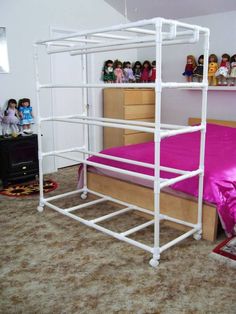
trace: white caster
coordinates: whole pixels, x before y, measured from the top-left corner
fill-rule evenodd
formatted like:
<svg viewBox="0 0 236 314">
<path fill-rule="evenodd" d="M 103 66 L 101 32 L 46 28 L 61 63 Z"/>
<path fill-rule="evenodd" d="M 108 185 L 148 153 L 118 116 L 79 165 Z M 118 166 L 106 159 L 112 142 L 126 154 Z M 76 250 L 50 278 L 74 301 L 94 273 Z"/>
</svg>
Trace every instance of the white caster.
<svg viewBox="0 0 236 314">
<path fill-rule="evenodd" d="M 87 193 L 83 192 L 80 196 L 82 200 L 83 200 L 87 199 L 88 195 L 87 197 Z"/>
<path fill-rule="evenodd" d="M 43 206 L 38 206 L 37 208 L 38 212 L 43 212 L 44 208 Z"/>
<path fill-rule="evenodd" d="M 159 261 L 155 259 L 152 258 L 149 262 L 149 263 L 152 267 L 157 268 L 158 264 L 159 266 Z"/>
<path fill-rule="evenodd" d="M 193 236 L 194 239 L 198 241 L 202 238 L 201 234 L 199 233 L 195 233 Z"/>
</svg>

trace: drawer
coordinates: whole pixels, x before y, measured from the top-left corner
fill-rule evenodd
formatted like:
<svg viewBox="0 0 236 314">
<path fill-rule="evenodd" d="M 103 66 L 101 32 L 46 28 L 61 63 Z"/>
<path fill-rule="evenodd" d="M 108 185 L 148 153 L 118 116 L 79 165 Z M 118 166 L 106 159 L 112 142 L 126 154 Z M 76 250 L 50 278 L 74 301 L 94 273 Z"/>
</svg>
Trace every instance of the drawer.
<svg viewBox="0 0 236 314">
<path fill-rule="evenodd" d="M 137 130 L 133 130 L 125 129 L 124 132 L 125 136 L 126 134 L 141 133 Z M 155 120 L 154 116 L 153 118 L 142 119 L 138 119 L 138 121 L 149 122 L 154 122 Z"/>
<path fill-rule="evenodd" d="M 140 143 L 152 141 L 154 140 L 154 135 L 150 133 L 147 133 L 141 132 L 139 133 L 124 135 L 124 145 L 127 145 Z"/>
<path fill-rule="evenodd" d="M 135 105 L 154 104 L 155 102 L 155 94 L 154 90 L 150 89 L 146 89 L 146 90 L 141 89 L 139 90 L 125 90 L 124 93 L 124 105 Z"/>
<path fill-rule="evenodd" d="M 155 105 L 134 105 L 132 106 L 124 106 L 124 116 L 125 120 L 132 120 L 149 118 L 153 118 L 155 115 Z"/>
</svg>

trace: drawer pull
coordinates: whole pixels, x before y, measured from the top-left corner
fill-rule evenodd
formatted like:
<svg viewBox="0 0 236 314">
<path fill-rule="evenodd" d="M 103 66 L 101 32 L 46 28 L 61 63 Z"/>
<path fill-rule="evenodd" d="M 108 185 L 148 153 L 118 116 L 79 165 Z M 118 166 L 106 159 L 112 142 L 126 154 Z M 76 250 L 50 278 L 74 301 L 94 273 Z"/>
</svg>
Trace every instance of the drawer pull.
<svg viewBox="0 0 236 314">
<path fill-rule="evenodd" d="M 28 168 L 25 166 L 22 167 L 23 170 Z"/>
</svg>

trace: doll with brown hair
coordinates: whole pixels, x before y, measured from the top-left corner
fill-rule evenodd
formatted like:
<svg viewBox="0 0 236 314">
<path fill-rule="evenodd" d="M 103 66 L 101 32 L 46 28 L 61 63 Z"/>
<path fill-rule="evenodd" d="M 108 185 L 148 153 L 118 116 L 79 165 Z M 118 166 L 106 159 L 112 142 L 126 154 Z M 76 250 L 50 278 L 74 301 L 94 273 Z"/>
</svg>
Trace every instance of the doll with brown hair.
<svg viewBox="0 0 236 314">
<path fill-rule="evenodd" d="M 19 132 L 18 125 L 20 121 L 19 118 L 17 107 L 17 103 L 15 99 L 9 99 L 8 101 L 6 110 L 4 111 L 4 115 L 2 119 L 3 135 L 5 137 L 7 137 L 11 135 L 7 132 L 9 132 L 9 128 L 10 128 L 12 136 L 15 137 L 17 137 Z"/>
<path fill-rule="evenodd" d="M 156 61 L 154 61 L 156 60 L 152 61 L 151 65 L 151 69 L 149 79 L 150 82 L 155 82 L 156 78 Z"/>
<path fill-rule="evenodd" d="M 215 75 L 218 69 L 218 59 L 216 55 L 215 54 L 211 54 L 209 57 L 208 70 L 208 82 L 209 86 L 216 86 L 217 84 L 217 79 Z"/>
<path fill-rule="evenodd" d="M 31 129 L 31 124 L 34 124 L 34 118 L 31 105 L 30 104 L 30 99 L 26 98 L 20 99 L 18 108 L 20 119 L 20 124 L 23 128 L 23 135 L 29 135 L 33 133 L 33 132 Z"/>
<path fill-rule="evenodd" d="M 134 74 L 132 69 L 131 64 L 129 61 L 127 61 L 123 63 L 123 68 L 124 76 L 123 81 L 127 83 L 130 82 L 134 82 L 135 80 Z"/>
<path fill-rule="evenodd" d="M 151 69 L 151 65 L 149 61 L 147 60 L 143 62 L 141 74 L 141 80 L 144 84 L 145 83 L 149 82 L 150 73 Z"/>
<path fill-rule="evenodd" d="M 231 57 L 230 62 L 231 67 L 230 76 L 230 84 L 231 86 L 235 86 L 236 84 L 236 54 L 235 54 Z"/>
<path fill-rule="evenodd" d="M 203 70 L 204 56 L 202 55 L 200 55 L 198 59 L 198 63 L 196 68 L 194 69 L 193 73 L 193 77 L 197 79 L 198 82 L 202 82 L 203 76 Z"/>
<path fill-rule="evenodd" d="M 106 61 L 105 61 L 102 73 L 102 78 L 105 83 L 113 83 L 115 80 L 115 76 L 113 66 L 113 62 L 112 60 L 108 60 Z"/>
<path fill-rule="evenodd" d="M 187 82 L 192 82 L 193 78 L 193 74 L 196 67 L 197 66 L 196 63 L 195 57 L 192 55 L 188 55 L 187 58 L 185 69 L 185 71 L 183 73 L 184 77 L 185 75 L 186 77 Z"/>
<path fill-rule="evenodd" d="M 136 61 L 134 64 L 133 69 L 133 73 L 135 78 L 135 82 L 137 83 L 141 82 L 141 81 L 142 65 L 140 61 Z"/>
<path fill-rule="evenodd" d="M 122 83 L 123 81 L 124 74 L 123 71 L 122 66 L 122 62 L 118 60 L 115 60 L 114 63 L 114 68 L 115 82 L 118 83 Z"/>
<path fill-rule="evenodd" d="M 215 74 L 215 75 L 218 79 L 218 85 L 220 86 L 224 85 L 225 87 L 227 84 L 227 79 L 229 75 L 230 69 L 230 56 L 228 54 L 224 53 L 222 56 L 222 58 L 219 69 L 217 71 Z"/>
</svg>

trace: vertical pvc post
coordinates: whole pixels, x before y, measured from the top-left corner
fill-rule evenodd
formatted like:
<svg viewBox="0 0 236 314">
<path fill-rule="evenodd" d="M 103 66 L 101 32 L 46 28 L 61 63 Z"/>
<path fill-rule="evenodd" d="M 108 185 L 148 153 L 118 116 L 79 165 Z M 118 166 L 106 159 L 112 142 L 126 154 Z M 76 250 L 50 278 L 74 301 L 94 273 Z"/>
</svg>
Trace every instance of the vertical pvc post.
<svg viewBox="0 0 236 314">
<path fill-rule="evenodd" d="M 87 87 L 84 87 L 82 90 L 82 97 L 83 111 L 83 115 L 86 116 L 88 115 L 88 92 Z M 86 54 L 82 54 L 81 63 L 82 61 L 82 78 L 83 84 L 87 84 L 87 56 Z M 89 146 L 88 141 L 89 141 L 88 134 L 88 125 L 83 125 L 83 140 L 84 144 L 83 144 L 86 150 L 89 150 Z M 84 186 L 83 187 L 86 192 L 87 188 L 87 166 L 85 163 L 83 166 L 84 184 Z M 88 154 L 83 153 L 83 159 L 86 160 L 88 156 Z"/>
<path fill-rule="evenodd" d="M 200 148 L 200 152 L 199 167 L 202 171 L 202 172 L 199 176 L 198 197 L 198 213 L 197 222 L 199 229 L 199 231 L 195 237 L 197 240 L 201 238 L 202 228 L 202 217 L 203 197 L 203 193 L 204 171 L 204 161 L 205 149 L 206 127 L 207 103 L 208 81 L 208 69 L 209 47 L 209 31 L 204 32 L 204 58 L 203 79 L 203 83 L 207 85 L 202 90 L 202 101 L 201 122 L 201 126 L 202 124 L 203 128 L 201 131 Z"/>
<path fill-rule="evenodd" d="M 155 82 L 155 126 L 154 141 L 155 145 L 154 154 L 155 163 L 154 172 L 155 170 L 154 179 L 154 238 L 153 257 L 150 261 L 150 265 L 154 267 L 158 267 L 160 256 L 160 155 L 161 131 L 160 133 L 161 127 L 161 102 L 162 80 L 161 75 L 162 75 L 161 71 L 162 57 L 162 20 L 158 19 L 155 25 L 156 34 L 155 36 L 156 50 L 156 54 L 157 76 Z"/>
<path fill-rule="evenodd" d="M 39 206 L 43 208 L 44 203 L 43 202 L 44 197 L 43 188 L 43 175 L 42 156 L 42 148 L 41 129 L 41 122 L 40 103 L 40 86 L 39 77 L 38 58 L 38 52 L 37 45 L 34 45 L 34 55 L 35 71 L 36 91 L 36 98 L 37 114 L 38 118 L 37 119 L 37 130 L 38 150 L 39 170 L 39 187 L 40 201 Z"/>
</svg>

